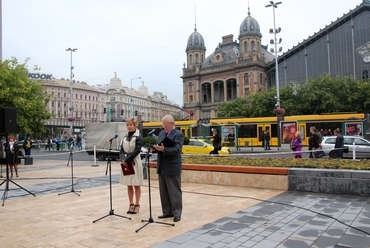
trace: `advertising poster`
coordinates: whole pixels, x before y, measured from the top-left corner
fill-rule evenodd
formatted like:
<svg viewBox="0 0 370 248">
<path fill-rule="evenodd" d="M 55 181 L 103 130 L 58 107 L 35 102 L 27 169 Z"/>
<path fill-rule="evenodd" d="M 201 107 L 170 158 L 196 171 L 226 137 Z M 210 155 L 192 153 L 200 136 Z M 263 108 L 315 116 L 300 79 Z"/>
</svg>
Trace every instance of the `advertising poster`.
<svg viewBox="0 0 370 248">
<path fill-rule="evenodd" d="M 297 130 L 297 122 L 287 122 L 283 121 L 282 123 L 281 121 L 281 130 L 282 136 L 281 134 L 282 140 L 282 144 L 290 144 L 291 141 L 295 138 L 295 134 Z"/>
<path fill-rule="evenodd" d="M 235 145 L 235 126 L 226 126 L 222 127 L 222 138 L 224 142 L 228 142 L 231 146 Z"/>
<path fill-rule="evenodd" d="M 360 123 L 345 123 L 345 135 L 346 135 L 363 136 L 363 127 L 362 123 L 358 122 Z"/>
</svg>

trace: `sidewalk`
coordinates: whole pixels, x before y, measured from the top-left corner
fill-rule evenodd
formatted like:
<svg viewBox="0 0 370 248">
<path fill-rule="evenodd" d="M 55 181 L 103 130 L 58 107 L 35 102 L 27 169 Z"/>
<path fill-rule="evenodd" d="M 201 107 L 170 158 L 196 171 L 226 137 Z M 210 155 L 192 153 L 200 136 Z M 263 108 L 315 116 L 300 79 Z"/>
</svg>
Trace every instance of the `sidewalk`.
<svg viewBox="0 0 370 248">
<path fill-rule="evenodd" d="M 318 194 L 212 185 L 182 183 L 184 208 L 181 221 L 172 226 L 156 223 L 151 223 L 143 227 L 150 216 L 149 205 L 149 191 L 147 179 L 142 189 L 141 211 L 135 215 L 126 215 L 128 206 L 126 188 L 118 183 L 120 170 L 118 162 L 112 162 L 112 208 L 115 215 L 109 215 L 110 211 L 109 176 L 105 176 L 106 164 L 101 162 L 99 167 L 92 167 L 92 161 L 74 162 L 74 190 L 79 192 L 72 192 L 71 179 L 71 166 L 67 167 L 64 161 L 42 161 L 35 158 L 33 165 L 19 165 L 19 178 L 15 178 L 14 182 L 35 194 L 36 198 L 10 182 L 10 188 L 3 206 L 0 206 L 0 222 L 2 226 L 0 234 L 0 243 L 2 247 L 129 247 L 297 247 L 370 247 L 370 200 L 364 197 Z M 152 218 L 156 221 L 173 224 L 172 218 L 161 220 L 156 219 L 161 212 L 157 180 L 151 180 Z M 3 197 L 4 184 L 0 188 L 0 193 Z M 108 216 L 94 223 L 93 221 L 105 216 Z M 130 220 L 117 215 L 131 218 Z M 140 231 L 134 232 L 142 227 Z"/>
</svg>

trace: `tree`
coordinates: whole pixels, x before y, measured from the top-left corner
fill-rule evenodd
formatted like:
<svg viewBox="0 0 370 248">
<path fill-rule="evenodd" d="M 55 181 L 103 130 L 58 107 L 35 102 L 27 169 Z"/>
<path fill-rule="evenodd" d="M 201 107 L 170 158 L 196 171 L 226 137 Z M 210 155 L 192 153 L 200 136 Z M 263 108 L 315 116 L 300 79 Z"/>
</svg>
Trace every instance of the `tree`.
<svg viewBox="0 0 370 248">
<path fill-rule="evenodd" d="M 45 89 L 42 86 L 40 81 L 33 81 L 28 79 L 27 61 L 23 64 L 19 64 L 15 58 L 8 60 L 0 61 L 0 107 L 7 108 L 15 108 L 17 111 L 17 125 L 19 134 L 22 132 L 30 134 L 40 134 L 44 132 L 45 121 L 51 118 L 52 114 L 48 112 L 46 105 L 50 98 L 44 94 Z"/>
<path fill-rule="evenodd" d="M 292 82 L 284 86 L 279 89 L 280 97 L 280 107 L 285 109 L 285 115 L 306 115 L 341 112 L 362 112 L 367 113 L 370 109 L 370 100 L 367 93 L 370 92 L 370 82 L 358 80 L 350 77 L 324 75 L 317 78 L 311 78 L 306 82 Z M 259 117 L 274 116 L 273 111 L 276 107 L 276 88 L 272 87 L 267 92 L 259 92 L 251 94 L 248 98 L 239 98 L 234 101 L 221 104 L 217 109 L 218 117 L 234 117 L 238 116 L 255 117 Z"/>
<path fill-rule="evenodd" d="M 247 106 L 248 102 L 246 98 L 242 98 L 240 97 L 236 99 L 236 100 L 228 102 L 223 103 L 219 105 L 217 109 L 217 113 L 218 117 L 231 117 L 242 116 L 246 116 L 247 114 L 248 107 Z"/>
</svg>

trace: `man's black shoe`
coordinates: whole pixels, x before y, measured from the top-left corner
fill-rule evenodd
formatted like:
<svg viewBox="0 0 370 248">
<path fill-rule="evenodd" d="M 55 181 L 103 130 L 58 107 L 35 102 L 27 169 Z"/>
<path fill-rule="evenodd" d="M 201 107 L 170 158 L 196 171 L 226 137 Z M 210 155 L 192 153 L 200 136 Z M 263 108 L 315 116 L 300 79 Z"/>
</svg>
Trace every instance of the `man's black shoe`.
<svg viewBox="0 0 370 248">
<path fill-rule="evenodd" d="M 157 217 L 160 219 L 166 218 L 175 217 L 173 215 L 162 215 Z"/>
<path fill-rule="evenodd" d="M 174 222 L 177 222 L 181 220 L 181 217 L 174 217 Z"/>
</svg>

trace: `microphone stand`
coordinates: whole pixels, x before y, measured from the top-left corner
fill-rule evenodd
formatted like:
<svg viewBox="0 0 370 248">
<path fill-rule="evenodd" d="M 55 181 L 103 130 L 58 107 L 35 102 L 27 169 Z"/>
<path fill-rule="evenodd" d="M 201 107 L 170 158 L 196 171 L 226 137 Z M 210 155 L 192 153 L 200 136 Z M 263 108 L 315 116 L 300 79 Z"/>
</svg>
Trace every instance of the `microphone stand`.
<svg viewBox="0 0 370 248">
<path fill-rule="evenodd" d="M 98 219 L 93 221 L 93 223 L 94 223 L 102 219 L 111 215 L 114 215 L 122 218 L 126 218 L 130 220 L 132 219 L 129 217 L 124 216 L 115 214 L 114 211 L 114 209 L 112 207 L 112 185 L 111 162 L 111 157 L 110 155 L 112 147 L 112 139 L 109 140 L 110 144 L 108 155 L 107 168 L 108 169 L 109 167 L 109 175 L 110 193 L 110 210 L 108 214 Z"/>
<path fill-rule="evenodd" d="M 145 160 L 145 163 L 148 170 L 148 179 L 149 197 L 149 219 L 147 220 L 141 220 L 141 222 L 148 222 L 145 224 L 140 228 L 135 231 L 136 233 L 138 232 L 146 226 L 151 223 L 155 223 L 167 225 L 171 226 L 175 226 L 175 224 L 162 222 L 154 221 L 152 215 L 151 195 L 151 186 L 150 179 L 151 181 L 150 174 L 149 161 L 149 157 L 150 147 L 148 147 L 148 149 Z"/>
<path fill-rule="evenodd" d="M 70 193 L 74 193 L 79 196 L 81 195 L 75 192 L 82 192 L 80 191 L 76 191 L 74 190 L 73 173 L 73 150 L 74 142 L 71 142 L 71 145 L 69 149 L 70 149 L 70 153 L 69 158 L 67 163 L 67 167 L 69 166 L 69 162 L 71 162 L 71 191 L 69 192 L 60 193 L 57 195 L 60 195 Z"/>
<path fill-rule="evenodd" d="M 5 186 L 3 195 L 1 199 L 3 200 L 2 206 L 4 206 L 5 200 L 7 198 L 7 194 L 9 190 L 9 182 L 13 183 L 14 184 L 20 188 L 27 192 L 35 197 L 37 196 L 13 181 L 9 178 L 9 167 L 10 153 L 10 148 L 8 140 L 8 134 L 6 134 L 6 138 L 5 149 L 4 149 L 6 153 L 5 163 L 6 167 L 6 178 L 0 185 L 0 186 L 5 183 Z M 17 156 L 14 152 L 14 161 L 10 161 L 13 162 L 17 160 Z"/>
</svg>

